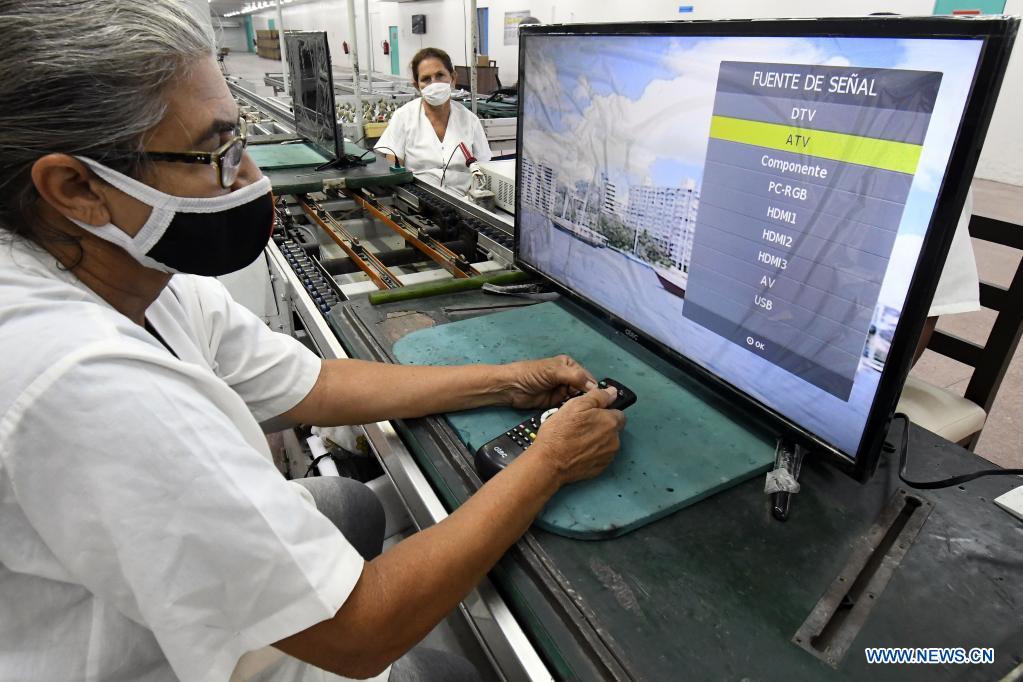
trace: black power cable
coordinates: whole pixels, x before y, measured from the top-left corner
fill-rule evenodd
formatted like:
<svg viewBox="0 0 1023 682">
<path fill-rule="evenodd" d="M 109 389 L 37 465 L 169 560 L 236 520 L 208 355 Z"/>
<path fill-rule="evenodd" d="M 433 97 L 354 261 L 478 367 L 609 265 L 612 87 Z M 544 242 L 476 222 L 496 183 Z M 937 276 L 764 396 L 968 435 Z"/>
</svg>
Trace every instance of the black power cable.
<svg viewBox="0 0 1023 682">
<path fill-rule="evenodd" d="M 392 149 L 388 147 L 378 145 L 369 150 L 367 150 L 361 155 L 361 159 L 365 157 L 365 154 L 374 152 L 378 149 L 386 150 L 394 155 L 394 167 L 398 169 L 401 165 L 399 162 L 399 158 L 396 152 Z"/>
<path fill-rule="evenodd" d="M 368 151 L 374 151 L 377 149 L 382 149 L 386 150 L 390 152 L 394 155 L 396 160 L 399 158 L 397 153 L 389 147 L 385 146 L 377 145 Z"/>
<path fill-rule="evenodd" d="M 308 478 L 313 471 L 322 460 L 328 458 L 332 456 L 332 453 L 328 450 L 327 452 L 316 457 L 312 460 L 303 477 L 303 478 Z"/>
<path fill-rule="evenodd" d="M 399 167 L 397 153 L 389 147 L 377 145 L 370 149 L 366 150 L 357 157 L 361 160 L 364 159 L 367 153 L 372 153 L 377 149 L 385 149 L 395 155 L 395 167 Z M 356 146 L 363 142 L 368 136 L 365 134 L 357 140 L 351 143 Z"/>
<path fill-rule="evenodd" d="M 440 187 L 443 187 L 446 171 L 453 158 L 455 152 L 461 148 L 457 145 L 456 145 L 449 156 L 449 157 L 443 168 L 442 174 L 440 182 Z"/>
<path fill-rule="evenodd" d="M 314 458 L 307 469 L 304 477 L 309 477 L 321 461 L 330 457 L 337 468 L 339 476 L 363 482 L 371 480 L 382 473 L 373 458 L 351 451 L 339 446 L 332 444 L 325 453 Z"/>
<path fill-rule="evenodd" d="M 909 439 L 908 435 L 910 420 L 904 413 L 896 413 L 893 419 L 901 419 L 904 423 L 901 438 L 901 446 L 899 470 L 899 476 L 903 483 L 913 488 L 920 489 L 937 489 L 951 487 L 986 476 L 1005 475 L 1023 475 L 1023 469 L 985 469 L 949 478 L 930 481 L 916 481 L 908 479 L 906 475 Z"/>
</svg>

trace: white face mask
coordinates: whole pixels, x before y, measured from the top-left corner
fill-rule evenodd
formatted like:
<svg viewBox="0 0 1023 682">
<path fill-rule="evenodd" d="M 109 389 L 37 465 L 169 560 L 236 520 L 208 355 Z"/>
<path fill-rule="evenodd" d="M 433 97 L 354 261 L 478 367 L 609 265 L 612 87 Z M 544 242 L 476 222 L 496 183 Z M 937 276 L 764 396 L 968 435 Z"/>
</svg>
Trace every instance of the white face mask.
<svg viewBox="0 0 1023 682">
<path fill-rule="evenodd" d="M 421 91 L 423 97 L 431 106 L 438 106 L 442 105 L 450 99 L 451 95 L 451 86 L 449 83 L 438 82 L 425 86 Z"/>
</svg>

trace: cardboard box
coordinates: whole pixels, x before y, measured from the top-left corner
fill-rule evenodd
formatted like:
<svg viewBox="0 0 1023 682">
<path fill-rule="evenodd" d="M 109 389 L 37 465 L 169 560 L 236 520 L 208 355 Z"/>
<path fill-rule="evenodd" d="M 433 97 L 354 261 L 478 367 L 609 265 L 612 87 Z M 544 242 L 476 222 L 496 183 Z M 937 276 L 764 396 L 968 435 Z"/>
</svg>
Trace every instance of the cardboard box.
<svg viewBox="0 0 1023 682">
<path fill-rule="evenodd" d="M 365 137 L 370 138 L 378 138 L 382 135 L 388 124 L 388 122 L 370 122 L 364 124 Z"/>
<path fill-rule="evenodd" d="M 485 67 L 490 65 L 490 61 L 488 55 L 477 55 L 477 67 Z"/>
</svg>

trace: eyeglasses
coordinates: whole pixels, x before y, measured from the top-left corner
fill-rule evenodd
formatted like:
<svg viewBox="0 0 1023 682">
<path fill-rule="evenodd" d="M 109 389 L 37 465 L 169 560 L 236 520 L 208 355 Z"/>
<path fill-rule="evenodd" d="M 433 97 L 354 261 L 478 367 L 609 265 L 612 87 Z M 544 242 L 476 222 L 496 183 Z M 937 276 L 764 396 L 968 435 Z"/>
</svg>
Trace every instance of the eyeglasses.
<svg viewBox="0 0 1023 682">
<path fill-rule="evenodd" d="M 212 165 L 217 172 L 220 184 L 224 189 L 229 189 L 237 179 L 247 144 L 247 123 L 245 119 L 240 119 L 238 127 L 239 132 L 215 150 L 211 152 L 199 152 L 195 151 L 185 152 L 143 152 L 142 156 L 154 161 L 161 161 L 203 164 Z"/>
</svg>

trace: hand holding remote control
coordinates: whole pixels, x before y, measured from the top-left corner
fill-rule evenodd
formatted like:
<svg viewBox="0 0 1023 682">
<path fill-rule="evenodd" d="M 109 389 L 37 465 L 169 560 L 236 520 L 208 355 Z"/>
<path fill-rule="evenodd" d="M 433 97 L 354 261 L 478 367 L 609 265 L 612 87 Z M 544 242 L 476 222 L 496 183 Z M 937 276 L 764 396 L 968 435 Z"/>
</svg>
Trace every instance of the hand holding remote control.
<svg viewBox="0 0 1023 682">
<path fill-rule="evenodd" d="M 636 395 L 625 386 L 611 379 L 603 379 L 597 389 L 567 401 L 560 406 L 538 413 L 481 447 L 475 454 L 476 468 L 482 479 L 487 480 L 499 472 L 536 443 L 558 471 L 563 484 L 596 476 L 609 464 L 619 446 L 618 433 L 624 425 L 624 419 L 620 413 L 612 411 L 624 409 L 636 401 Z M 608 387 L 614 387 L 617 391 L 614 397 L 609 396 Z"/>
</svg>

